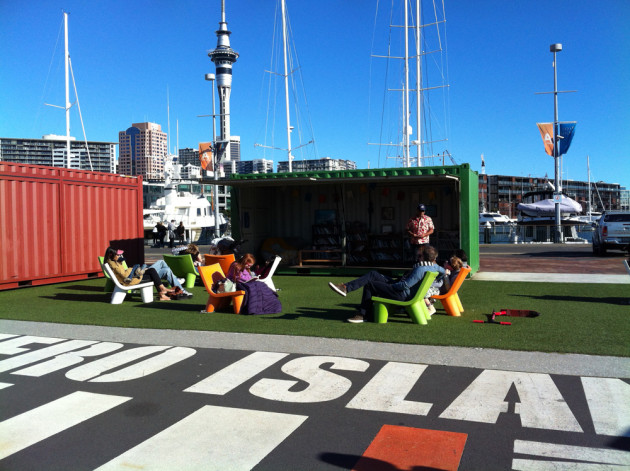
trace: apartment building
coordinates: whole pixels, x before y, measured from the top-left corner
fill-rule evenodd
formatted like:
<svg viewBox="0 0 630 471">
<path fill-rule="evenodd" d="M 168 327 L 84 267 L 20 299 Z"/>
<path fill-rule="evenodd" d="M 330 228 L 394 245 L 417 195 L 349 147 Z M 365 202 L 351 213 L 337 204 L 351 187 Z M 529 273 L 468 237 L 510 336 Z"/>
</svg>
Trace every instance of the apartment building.
<svg viewBox="0 0 630 471">
<path fill-rule="evenodd" d="M 68 157 L 66 142 L 66 136 L 51 135 L 44 135 L 41 139 L 17 138 L 0 138 L 0 161 L 7 161 L 28 164 L 61 167 L 110 173 L 116 173 L 116 143 L 91 141 L 77 141 L 74 137 L 70 137 L 70 153 Z"/>
<path fill-rule="evenodd" d="M 159 124 L 148 122 L 143 123 L 133 123 L 131 127 L 124 131 L 119 132 L 119 156 L 118 173 L 133 176 L 140 175 L 147 180 L 164 180 L 164 163 L 167 156 L 167 134 L 163 132 Z"/>
<path fill-rule="evenodd" d="M 518 213 L 515 207 L 523 200 L 523 196 L 529 192 L 549 188 L 548 177 L 492 175 L 480 174 L 479 179 L 479 202 L 480 210 L 484 208 L 488 211 L 498 211 L 511 217 L 516 217 Z M 599 182 L 590 182 L 590 193 L 591 211 L 595 211 L 623 209 L 627 202 L 627 190 L 616 183 Z M 585 213 L 588 209 L 589 195 L 589 182 L 570 180 L 562 180 L 562 191 L 570 197 L 581 204 Z"/>
<path fill-rule="evenodd" d="M 325 157 L 321 159 L 303 160 L 292 160 L 292 172 L 311 171 L 324 171 L 347 170 L 355 170 L 357 167 L 355 162 L 353 161 L 338 159 L 332 159 L 329 157 Z M 278 173 L 289 171 L 289 161 L 279 161 L 277 169 Z"/>
</svg>

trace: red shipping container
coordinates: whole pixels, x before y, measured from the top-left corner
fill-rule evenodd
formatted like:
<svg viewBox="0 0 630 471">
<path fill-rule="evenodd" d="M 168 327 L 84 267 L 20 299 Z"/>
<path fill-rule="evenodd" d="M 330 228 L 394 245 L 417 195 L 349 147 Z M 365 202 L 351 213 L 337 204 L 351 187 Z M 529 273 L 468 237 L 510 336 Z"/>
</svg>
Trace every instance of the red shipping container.
<svg viewBox="0 0 630 471">
<path fill-rule="evenodd" d="M 30 165 L 0 161 L 0 290 L 98 277 L 103 276 L 97 257 L 102 256 L 109 245 L 124 249 L 128 263 L 144 263 L 142 204 L 142 178 L 64 168 Z"/>
</svg>

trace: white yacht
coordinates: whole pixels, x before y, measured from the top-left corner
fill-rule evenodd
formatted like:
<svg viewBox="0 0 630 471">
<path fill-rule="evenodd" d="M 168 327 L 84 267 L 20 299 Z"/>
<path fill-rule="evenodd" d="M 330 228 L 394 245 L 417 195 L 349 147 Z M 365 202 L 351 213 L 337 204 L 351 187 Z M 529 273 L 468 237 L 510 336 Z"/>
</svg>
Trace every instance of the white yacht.
<svg viewBox="0 0 630 471">
<path fill-rule="evenodd" d="M 186 231 L 186 240 L 197 242 L 201 239 L 214 237 L 215 218 L 213 212 L 211 203 L 203 193 L 198 195 L 185 191 L 178 191 L 173 177 L 178 175 L 178 165 L 171 165 L 165 171 L 164 196 L 159 198 L 147 209 L 143 209 L 144 230 L 146 239 L 153 239 L 152 229 L 161 221 L 166 225 L 174 219 L 176 227 L 182 221 Z M 218 223 L 220 227 L 226 225 L 226 220 L 220 212 Z"/>
<path fill-rule="evenodd" d="M 492 225 L 502 225 L 511 223 L 516 222 L 516 219 L 512 219 L 505 215 L 498 212 L 480 212 L 479 217 L 479 222 L 480 226 L 484 226 L 487 221 Z"/>
</svg>

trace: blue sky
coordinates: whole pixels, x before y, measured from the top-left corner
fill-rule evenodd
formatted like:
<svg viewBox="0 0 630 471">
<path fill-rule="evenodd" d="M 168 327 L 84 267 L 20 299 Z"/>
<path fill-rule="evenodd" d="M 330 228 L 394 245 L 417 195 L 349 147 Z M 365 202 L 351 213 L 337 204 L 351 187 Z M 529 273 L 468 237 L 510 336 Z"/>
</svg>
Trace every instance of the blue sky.
<svg viewBox="0 0 630 471">
<path fill-rule="evenodd" d="M 553 176 L 553 159 L 546 154 L 535 122 L 553 121 L 553 96 L 534 94 L 553 90 L 552 43 L 564 44 L 558 56 L 558 90 L 578 90 L 559 96 L 559 120 L 577 122 L 576 135 L 563 163 L 563 178 L 587 181 L 586 156 L 590 155 L 591 177 L 594 181 L 616 182 L 630 188 L 630 145 L 627 136 L 630 125 L 630 35 L 626 32 L 630 16 L 629 0 L 564 0 L 550 1 L 446 0 L 446 35 L 448 70 L 448 120 L 444 121 L 448 139 L 445 145 L 457 163 L 470 163 L 473 169 L 480 170 L 482 152 L 485 157 L 487 174 Z M 210 87 L 203 74 L 215 71 L 206 51 L 215 48 L 221 0 L 192 1 L 46 0 L 0 0 L 0 137 L 39 138 L 46 133 L 65 134 L 64 111 L 43 105 L 64 103 L 62 10 L 69 12 L 70 51 L 88 140 L 118 142 L 118 133 L 135 122 L 152 121 L 167 129 L 167 89 L 170 101 L 171 149 L 176 145 L 176 122 L 179 127 L 179 147 L 194 147 L 211 137 L 210 119 L 196 116 L 211 113 Z M 295 48 L 298 55 L 316 147 L 307 155 L 355 160 L 360 168 L 397 166 L 396 161 L 379 157 L 379 149 L 366 143 L 379 141 L 373 126 L 382 119 L 377 101 L 385 87 L 373 77 L 382 74 L 383 63 L 370 57 L 386 49 L 389 28 L 384 16 L 391 2 L 381 2 L 377 17 L 377 0 L 287 0 Z M 266 134 L 267 92 L 276 0 L 225 0 L 232 47 L 240 54 L 233 73 L 231 133 L 242 137 L 242 159 L 261 158 L 286 161 L 286 154 L 253 147 L 255 143 L 271 142 Z M 72 135 L 83 138 L 77 111 L 72 109 Z M 282 131 L 285 117 L 280 107 L 275 129 Z M 273 144 L 286 148 L 282 132 Z"/>
</svg>

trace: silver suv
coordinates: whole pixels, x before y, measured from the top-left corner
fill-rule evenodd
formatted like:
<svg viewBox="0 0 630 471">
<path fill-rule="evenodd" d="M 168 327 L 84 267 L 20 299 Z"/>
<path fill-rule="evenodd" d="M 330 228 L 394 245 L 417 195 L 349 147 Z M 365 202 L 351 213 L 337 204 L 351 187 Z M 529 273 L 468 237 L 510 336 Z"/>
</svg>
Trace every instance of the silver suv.
<svg viewBox="0 0 630 471">
<path fill-rule="evenodd" d="M 593 253 L 597 255 L 604 255 L 608 249 L 619 250 L 630 250 L 630 211 L 608 211 L 603 213 L 599 220 L 593 224 L 595 230 L 592 241 Z"/>
</svg>

